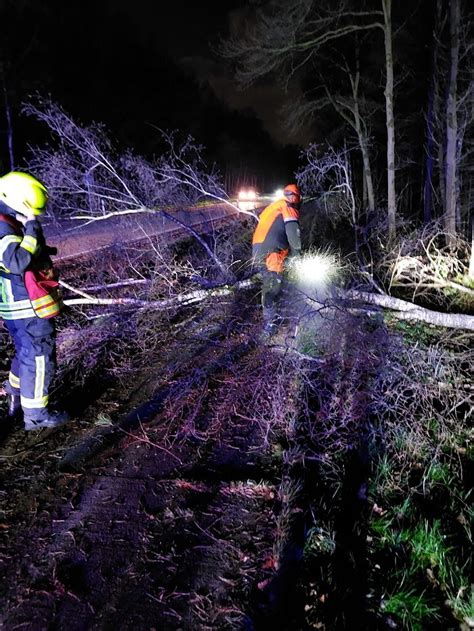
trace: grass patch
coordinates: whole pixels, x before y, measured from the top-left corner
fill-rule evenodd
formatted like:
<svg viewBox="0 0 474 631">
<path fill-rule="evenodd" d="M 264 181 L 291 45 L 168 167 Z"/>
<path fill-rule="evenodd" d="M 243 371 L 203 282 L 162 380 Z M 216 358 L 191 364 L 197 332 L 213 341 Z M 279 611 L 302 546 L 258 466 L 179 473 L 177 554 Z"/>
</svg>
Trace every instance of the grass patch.
<svg viewBox="0 0 474 631">
<path fill-rule="evenodd" d="M 425 492 L 436 485 L 451 488 L 455 485 L 455 477 L 450 467 L 447 463 L 442 463 L 435 459 L 434 458 L 425 469 L 423 477 L 423 488 Z"/>
<path fill-rule="evenodd" d="M 425 623 L 429 621 L 433 621 L 439 618 L 439 607 L 429 599 L 425 593 L 418 593 L 413 589 L 401 590 L 391 595 L 383 604 L 383 611 L 387 614 L 393 615 L 401 621 L 403 628 L 409 631 L 421 631 L 425 628 Z"/>
<path fill-rule="evenodd" d="M 436 342 L 439 338 L 440 330 L 432 325 L 419 322 L 414 322 L 399 320 L 388 314 L 384 314 L 384 319 L 387 325 L 395 332 L 401 333 L 406 341 L 409 343 L 417 343 L 426 346 Z"/>
<path fill-rule="evenodd" d="M 450 549 L 446 545 L 446 538 L 441 529 L 441 525 L 439 520 L 435 520 L 431 526 L 426 520 L 413 529 L 405 532 L 405 541 L 410 545 L 412 565 L 414 570 L 425 570 L 429 569 L 436 570 L 439 580 L 444 584 L 450 583 L 451 573 L 450 564 L 448 560 L 448 556 Z"/>
<path fill-rule="evenodd" d="M 459 581 L 460 585 L 458 589 L 451 594 L 448 598 L 447 604 L 452 610 L 455 617 L 470 628 L 474 628 L 474 586 L 464 577 L 460 577 Z"/>
<path fill-rule="evenodd" d="M 335 532 L 329 529 L 315 526 L 309 529 L 303 551 L 304 557 L 312 557 L 317 556 L 320 554 L 333 554 L 336 548 Z"/>
</svg>

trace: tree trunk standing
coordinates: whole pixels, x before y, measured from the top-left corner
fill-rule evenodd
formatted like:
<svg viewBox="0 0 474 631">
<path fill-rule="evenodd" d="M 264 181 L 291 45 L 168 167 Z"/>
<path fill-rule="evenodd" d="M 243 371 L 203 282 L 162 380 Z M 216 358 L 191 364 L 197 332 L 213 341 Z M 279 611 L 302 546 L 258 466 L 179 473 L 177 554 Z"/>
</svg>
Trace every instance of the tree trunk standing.
<svg viewBox="0 0 474 631">
<path fill-rule="evenodd" d="M 375 207 L 375 202 L 374 193 L 373 182 L 370 163 L 367 146 L 367 140 L 366 136 L 363 137 L 358 140 L 361 144 L 361 148 L 363 160 L 363 167 L 365 187 L 366 192 L 367 196 L 367 207 L 369 211 L 374 211 Z"/>
<path fill-rule="evenodd" d="M 350 201 L 351 215 L 355 233 L 355 239 L 357 244 L 357 233 L 356 226 L 358 222 L 357 215 L 356 204 L 353 191 L 351 168 L 349 161 L 346 147 L 344 147 L 344 161 L 343 174 L 344 172 L 345 194 L 349 196 Z"/>
<path fill-rule="evenodd" d="M 388 213 L 389 239 L 394 239 L 396 232 L 396 204 L 395 181 L 395 136 L 393 102 L 393 86 L 394 82 L 393 71 L 392 36 L 391 9 L 392 4 L 391 0 L 382 0 L 382 4 L 384 16 L 384 32 L 385 46 L 386 68 L 386 84 L 385 91 L 386 113 L 387 141 L 387 191 Z"/>
<path fill-rule="evenodd" d="M 7 127 L 7 142 L 9 158 L 10 166 L 10 170 L 14 171 L 14 163 L 13 140 L 13 129 L 11 111 L 10 103 L 8 97 L 7 86 L 6 88 L 5 71 L 3 64 L 0 68 L 2 77 L 2 82 L 4 101 L 5 112 Z"/>
<path fill-rule="evenodd" d="M 459 55 L 459 32 L 460 10 L 459 0 L 450 0 L 450 37 L 451 41 L 450 52 L 450 64 L 449 83 L 446 116 L 446 137 L 447 141 L 446 154 L 446 189 L 445 196 L 446 204 L 444 218 L 444 224 L 445 230 L 448 234 L 448 240 L 451 240 L 456 231 L 456 211 L 457 189 L 457 135 L 458 131 L 457 114 L 457 82 Z"/>
<path fill-rule="evenodd" d="M 372 213 L 375 208 L 374 189 L 368 148 L 367 131 L 361 118 L 360 111 L 359 89 L 360 79 L 359 42 L 356 34 L 356 73 L 354 77 L 349 73 L 352 90 L 352 95 L 354 103 L 353 110 L 354 124 L 358 139 L 363 161 L 364 205 L 366 201 L 368 205 L 363 207 L 368 210 Z"/>
<path fill-rule="evenodd" d="M 441 42 L 446 19 L 443 0 L 437 0 L 433 31 L 432 80 L 433 113 L 432 128 L 432 135 L 433 147 L 432 156 L 434 163 L 431 195 L 432 205 L 432 211 L 435 217 L 444 216 L 445 206 L 445 174 L 444 167 L 445 143 L 445 117 L 446 109 L 445 105 L 447 96 L 444 78 L 445 74 L 443 70 L 443 49 Z"/>
<path fill-rule="evenodd" d="M 444 157 L 444 151 L 445 143 L 443 137 L 438 144 L 438 155 L 437 160 L 438 166 L 439 184 L 439 188 L 441 200 L 441 206 L 443 210 L 443 215 L 446 209 L 446 191 L 445 180 Z"/>
<path fill-rule="evenodd" d="M 471 213 L 470 217 L 471 237 L 471 249 L 469 265 L 469 278 L 474 279 L 474 213 L 472 210 Z"/>
<path fill-rule="evenodd" d="M 332 96 L 327 86 L 325 88 L 328 99 L 331 103 L 335 110 L 352 128 L 356 132 L 363 162 L 363 196 L 364 206 L 372 212 L 375 208 L 375 201 L 373 181 L 368 145 L 367 132 L 360 111 L 358 88 L 360 74 L 358 71 L 355 76 L 349 75 L 349 79 L 351 83 L 353 100 L 349 106 L 339 103 L 337 97 Z M 349 114 L 345 111 L 349 109 Z"/>
<path fill-rule="evenodd" d="M 354 111 L 353 111 L 355 127 L 358 139 L 363 161 L 364 192 L 367 196 L 367 206 L 369 211 L 374 211 L 375 207 L 374 191 L 373 184 L 370 161 L 368 150 L 367 134 L 362 128 L 359 105 L 358 92 L 359 73 L 358 72 L 355 81 L 352 81 L 353 96 L 354 100 Z"/>
<path fill-rule="evenodd" d="M 362 177 L 362 194 L 363 208 L 367 208 L 368 204 L 367 185 L 365 174 L 364 165 L 361 167 L 363 168 Z"/>
<path fill-rule="evenodd" d="M 435 73 L 434 71 L 435 65 L 433 62 L 433 66 L 429 96 L 426 126 L 426 144 L 425 167 L 424 180 L 423 203 L 423 219 L 425 224 L 430 222 L 433 217 L 433 189 L 434 147 L 434 121 L 435 111 L 434 107 L 435 95 Z"/>
</svg>

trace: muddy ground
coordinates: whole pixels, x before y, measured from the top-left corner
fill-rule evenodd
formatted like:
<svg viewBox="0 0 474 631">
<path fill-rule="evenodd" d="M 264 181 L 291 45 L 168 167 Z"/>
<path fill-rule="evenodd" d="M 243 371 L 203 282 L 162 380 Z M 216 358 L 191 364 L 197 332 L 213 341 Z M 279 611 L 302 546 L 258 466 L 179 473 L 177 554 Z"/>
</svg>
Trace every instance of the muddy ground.
<svg viewBox="0 0 474 631">
<path fill-rule="evenodd" d="M 1 628 L 10 631 L 129 629 L 165 631 L 217 630 L 404 629 L 395 617 L 381 614 L 378 604 L 368 598 L 369 582 L 374 577 L 370 562 L 368 521 L 373 509 L 367 494 L 370 472 L 370 392 L 375 375 L 385 366 L 387 335 L 383 320 L 352 316 L 344 312 L 321 317 L 295 342 L 291 319 L 271 342 L 262 340 L 258 285 L 192 306 L 164 312 L 68 311 L 59 325 L 58 343 L 59 369 L 55 395 L 74 416 L 65 427 L 26 434 L 18 421 L 10 428 L 2 405 L 0 522 Z M 63 277 L 95 282 L 113 279 L 114 261 L 111 255 L 108 272 L 98 273 L 98 261 L 76 263 L 63 270 Z M 317 559 L 306 549 L 309 533 L 319 546 Z M 452 629 L 444 618 L 429 629 Z M 325 536 L 324 524 L 330 522 L 335 537 Z M 7 377 L 6 357 L 1 363 L 2 377 Z M 324 333 L 324 354 L 317 338 Z"/>
<path fill-rule="evenodd" d="M 108 375 L 102 392 L 82 392 L 84 410 L 64 428 L 27 435 L 17 426 L 2 444 L 2 573 L 5 579 L 2 591 L 3 624 L 5 629 L 304 629 L 304 594 L 294 592 L 301 558 L 307 508 L 301 503 L 298 440 L 296 425 L 302 386 L 294 376 L 295 360 L 282 343 L 272 348 L 254 339 L 259 311 L 253 294 L 239 295 L 224 309 L 227 313 L 205 337 L 185 334 L 138 371 L 127 369 L 119 384 Z M 100 362 L 93 377 L 100 380 Z"/>
<path fill-rule="evenodd" d="M 165 316 L 151 314 L 145 327 L 131 314 L 115 314 L 89 322 L 71 312 L 59 326 L 58 349 L 61 380 L 55 393 L 74 418 L 65 427 L 26 434 L 19 420 L 11 427 L 2 410 L 0 524 L 1 617 L 2 629 L 212 629 L 257 628 L 281 614 L 282 602 L 272 594 L 278 561 L 274 554 L 283 450 L 278 441 L 285 438 L 284 418 L 272 428 L 270 411 L 274 378 L 284 374 L 285 357 L 257 343 L 259 312 L 256 289 L 242 296 L 234 296 L 209 310 L 208 305 Z M 282 416 L 295 407 L 283 390 L 278 393 Z M 79 268 L 87 281 L 86 265 L 77 264 L 63 271 L 63 278 L 76 275 Z M 4 357 L 1 376 L 6 377 L 8 364 Z M 147 329 L 149 340 L 139 337 Z"/>
</svg>

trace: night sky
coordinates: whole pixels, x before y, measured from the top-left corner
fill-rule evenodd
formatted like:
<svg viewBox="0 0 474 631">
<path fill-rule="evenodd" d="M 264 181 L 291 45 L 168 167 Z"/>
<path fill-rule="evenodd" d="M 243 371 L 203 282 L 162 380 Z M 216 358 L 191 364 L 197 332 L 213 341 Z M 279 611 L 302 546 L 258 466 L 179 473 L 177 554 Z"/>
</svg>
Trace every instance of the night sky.
<svg viewBox="0 0 474 631">
<path fill-rule="evenodd" d="M 246 11 L 250 3 L 243 0 L 221 0 L 216 7 L 189 2 L 159 3 L 154 0 L 93 0 L 66 2 L 59 0 L 0 0 L 1 44 L 0 54 L 2 89 L 13 113 L 15 165 L 21 167 L 29 145 L 48 141 L 47 132 L 36 122 L 20 115 L 21 104 L 31 94 L 49 95 L 80 123 L 102 122 L 120 149 L 128 148 L 148 158 L 163 150 L 157 128 L 189 133 L 206 148 L 205 158 L 212 163 L 231 181 L 248 178 L 264 189 L 292 179 L 298 165 L 301 149 L 311 141 L 339 143 L 344 134 L 343 126 L 334 114 L 322 113 L 309 126 L 293 136 L 284 128 L 279 113 L 280 105 L 292 95 L 285 91 L 283 78 L 268 78 L 244 92 L 238 89 L 231 70 L 215 52 L 219 39 L 228 35 L 230 24 Z M 398 135 L 403 156 L 403 133 L 411 141 L 414 134 L 420 135 L 420 148 L 423 144 L 422 110 L 426 105 L 433 11 L 432 0 L 420 0 L 416 4 L 394 3 L 395 54 L 403 65 L 403 77 L 410 77 L 410 86 L 401 85 L 403 98 L 396 97 L 396 115 L 407 122 L 406 129 Z M 381 36 L 374 33 L 373 57 L 364 61 L 378 84 L 377 100 L 383 103 L 383 46 Z M 3 172 L 9 169 L 6 135 L 5 103 L 3 98 L 0 107 L 0 167 Z M 372 127 L 381 147 L 385 140 L 385 122 L 381 115 Z M 305 77 L 300 77 L 298 87 L 305 88 Z M 412 162 L 423 159 L 421 154 L 410 158 Z"/>
<path fill-rule="evenodd" d="M 21 166 L 29 144 L 48 140 L 45 129 L 20 114 L 21 103 L 31 94 L 49 95 L 80 122 L 86 124 L 92 121 L 104 123 L 120 148 L 132 148 L 137 153 L 147 156 L 159 154 L 161 149 L 158 128 L 192 134 L 206 149 L 205 158 L 215 163 L 224 175 L 231 171 L 243 177 L 257 178 L 263 186 L 270 186 L 282 179 L 291 179 L 300 147 L 294 146 L 279 124 L 274 101 L 279 89 L 275 83 L 264 84 L 246 92 L 238 91 L 231 72 L 214 52 L 219 36 L 225 36 L 233 13 L 246 3 L 241 0 L 224 0 L 211 10 L 189 3 L 178 2 L 166 4 L 150 0 L 108 0 L 64 3 L 58 0 L 39 2 L 32 0 L 1 0 L 2 45 L 1 54 L 3 84 L 13 115 L 16 166 Z M 0 115 L 0 165 L 3 173 L 9 168 L 6 146 L 5 108 L 3 99 Z"/>
</svg>

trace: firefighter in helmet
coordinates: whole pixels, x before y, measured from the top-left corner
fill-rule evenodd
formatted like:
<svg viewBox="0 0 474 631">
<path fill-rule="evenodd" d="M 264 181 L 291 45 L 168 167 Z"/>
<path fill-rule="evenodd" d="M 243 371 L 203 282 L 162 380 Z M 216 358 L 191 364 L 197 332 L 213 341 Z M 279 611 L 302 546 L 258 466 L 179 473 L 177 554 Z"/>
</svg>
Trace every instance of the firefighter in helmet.
<svg viewBox="0 0 474 631">
<path fill-rule="evenodd" d="M 55 331 L 54 318 L 59 312 L 62 306 L 59 288 L 50 257 L 56 250 L 46 245 L 39 219 L 44 212 L 48 197 L 46 187 L 31 175 L 21 172 L 11 172 L 0 178 L 0 316 L 5 322 L 6 327 L 14 342 L 15 351 L 8 380 L 4 385 L 9 398 L 8 413 L 9 417 L 16 417 L 23 411 L 24 426 L 27 431 L 48 427 L 56 427 L 69 419 L 67 413 L 50 410 L 48 392 L 55 369 Z"/>
<path fill-rule="evenodd" d="M 299 211 L 301 204 L 301 195 L 300 190 L 296 184 L 288 184 L 283 190 L 283 197 L 275 201 L 264 209 L 259 218 L 259 222 L 254 232 L 252 244 L 254 261 L 262 274 L 262 293 L 261 298 L 264 320 L 264 331 L 270 335 L 276 332 L 279 317 L 277 309 L 280 296 L 282 289 L 283 273 L 289 262 L 301 253 L 301 241 L 299 223 Z"/>
</svg>

